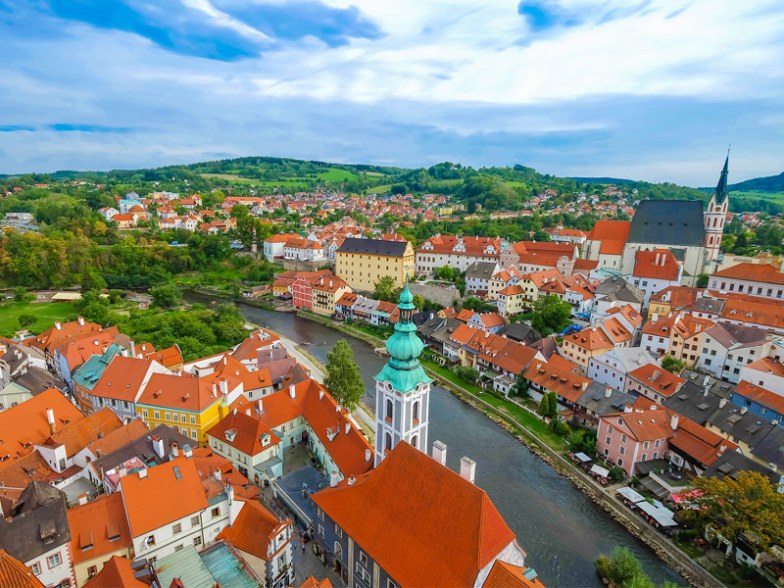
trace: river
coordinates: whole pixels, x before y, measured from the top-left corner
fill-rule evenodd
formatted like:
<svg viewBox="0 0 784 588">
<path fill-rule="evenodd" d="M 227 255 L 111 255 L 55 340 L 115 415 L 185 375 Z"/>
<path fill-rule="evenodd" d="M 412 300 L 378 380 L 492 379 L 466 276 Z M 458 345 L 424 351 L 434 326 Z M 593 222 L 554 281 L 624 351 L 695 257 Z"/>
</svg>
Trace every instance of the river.
<svg viewBox="0 0 784 588">
<path fill-rule="evenodd" d="M 594 562 L 598 555 L 609 552 L 618 545 L 630 548 L 641 561 L 646 572 L 658 583 L 666 579 L 683 583 L 679 575 L 573 486 L 501 427 L 439 386 L 433 386 L 431 393 L 429 443 L 438 439 L 447 444 L 447 466 L 459 472 L 459 459 L 466 455 L 476 461 L 476 484 L 485 490 L 517 536 L 518 542 L 528 555 L 527 563 L 536 569 L 547 588 L 562 587 L 603 586 L 595 573 Z M 327 353 L 339 339 L 345 338 L 351 346 L 366 384 L 366 403 L 374 407 L 374 375 L 379 372 L 385 360 L 375 355 L 367 344 L 324 326 L 289 313 L 278 313 L 240 304 L 240 308 L 248 321 L 264 326 L 298 343 L 320 361 L 325 362 Z M 192 294 L 185 297 L 192 302 L 210 301 L 207 297 Z"/>
</svg>

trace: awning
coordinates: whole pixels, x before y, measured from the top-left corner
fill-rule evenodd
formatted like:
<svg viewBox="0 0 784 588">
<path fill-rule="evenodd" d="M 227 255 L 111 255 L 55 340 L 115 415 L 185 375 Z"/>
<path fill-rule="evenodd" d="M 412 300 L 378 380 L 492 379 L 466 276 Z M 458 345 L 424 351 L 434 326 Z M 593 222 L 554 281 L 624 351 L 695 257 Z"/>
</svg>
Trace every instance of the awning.
<svg viewBox="0 0 784 588">
<path fill-rule="evenodd" d="M 677 523 L 675 522 L 673 512 L 664 506 L 651 504 L 644 501 L 636 505 L 643 512 L 653 518 L 656 523 L 663 527 L 668 527 L 677 526 Z"/>
<path fill-rule="evenodd" d="M 672 495 L 672 499 L 675 504 L 680 504 L 685 502 L 689 502 L 694 499 L 698 498 L 704 494 L 703 490 L 697 489 L 692 490 Z"/>
<path fill-rule="evenodd" d="M 645 498 L 633 489 L 625 486 L 617 490 L 617 494 L 623 498 L 635 504 L 645 501 Z"/>
<path fill-rule="evenodd" d="M 579 452 L 574 455 L 575 459 L 583 463 L 588 463 L 592 461 L 591 458 L 584 453 L 583 452 Z"/>
<path fill-rule="evenodd" d="M 665 498 L 669 496 L 670 492 L 655 480 L 649 476 L 641 479 L 641 484 L 648 490 L 652 493 L 659 498 Z"/>
<path fill-rule="evenodd" d="M 599 477 L 607 478 L 609 475 L 609 470 L 598 465 L 594 464 L 589 472 L 590 474 L 595 475 Z"/>
</svg>

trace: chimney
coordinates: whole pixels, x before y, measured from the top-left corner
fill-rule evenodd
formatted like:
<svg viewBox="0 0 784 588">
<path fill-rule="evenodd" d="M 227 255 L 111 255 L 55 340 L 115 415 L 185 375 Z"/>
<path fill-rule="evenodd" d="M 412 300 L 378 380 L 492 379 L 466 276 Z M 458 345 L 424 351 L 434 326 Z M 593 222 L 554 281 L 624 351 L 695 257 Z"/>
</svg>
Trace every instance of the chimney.
<svg viewBox="0 0 784 588">
<path fill-rule="evenodd" d="M 345 424 L 345 434 L 347 435 L 350 433 L 351 429 L 351 423 L 347 421 Z"/>
<path fill-rule="evenodd" d="M 170 445 L 170 458 L 173 459 L 178 457 L 179 455 L 179 448 L 176 442 L 172 442 Z"/>
<path fill-rule="evenodd" d="M 222 479 L 222 473 L 219 468 L 216 468 L 213 473 L 213 476 L 215 480 L 221 481 Z"/>
<path fill-rule="evenodd" d="M 290 384 L 289 387 L 289 393 L 291 398 L 295 400 L 296 394 L 295 384 Z"/>
<path fill-rule="evenodd" d="M 234 490 L 232 486 L 226 484 L 225 489 L 225 494 L 226 494 L 229 505 L 233 504 L 234 496 Z"/>
<path fill-rule="evenodd" d="M 745 415 L 748 411 L 748 408 L 744 406 L 744 407 L 741 408 L 740 413 L 741 415 Z"/>
<path fill-rule="evenodd" d="M 723 408 L 726 405 L 727 401 L 726 399 L 722 398 L 719 402 L 719 408 Z"/>
<path fill-rule="evenodd" d="M 83 317 L 81 316 L 79 316 L 77 320 L 79 325 L 82 326 L 85 324 L 85 321 Z"/>
<path fill-rule="evenodd" d="M 613 387 L 607 386 L 605 390 L 605 398 L 610 398 L 612 394 L 612 388 Z"/>
<path fill-rule="evenodd" d="M 257 402 L 257 410 L 258 414 L 262 414 L 263 412 L 263 406 L 262 399 L 259 399 Z"/>
<path fill-rule="evenodd" d="M 249 406 L 247 409 L 246 407 L 245 413 L 247 416 L 251 416 L 252 412 L 252 410 Z"/>
<path fill-rule="evenodd" d="M 365 460 L 366 462 L 370 462 L 372 455 L 372 454 L 370 449 L 366 449 L 365 452 Z"/>
<path fill-rule="evenodd" d="M 215 397 L 217 393 L 217 385 L 214 381 L 212 384 L 212 397 Z"/>
<path fill-rule="evenodd" d="M 163 439 L 157 437 L 153 439 L 153 448 L 155 452 L 162 461 L 165 457 L 164 448 L 164 444 Z"/>
<path fill-rule="evenodd" d="M 184 444 L 183 449 L 183 455 L 188 459 L 189 459 L 193 456 L 192 449 L 190 445 L 191 444 Z"/>
<path fill-rule="evenodd" d="M 147 468 L 145 467 L 141 469 L 140 469 L 138 473 L 140 479 L 145 479 L 147 476 Z"/>
<path fill-rule="evenodd" d="M 325 390 L 321 389 L 319 391 L 319 400 L 323 399 L 324 395 L 324 391 Z"/>
<path fill-rule="evenodd" d="M 124 465 L 122 465 L 118 470 L 118 474 L 120 478 L 125 477 L 128 473 L 127 467 Z"/>
<path fill-rule="evenodd" d="M 447 445 L 439 440 L 435 440 L 432 445 L 432 458 L 442 465 L 446 466 Z"/>
<path fill-rule="evenodd" d="M 460 461 L 460 476 L 468 481 L 473 484 L 475 479 L 476 462 L 470 458 L 463 456 Z"/>
<path fill-rule="evenodd" d="M 60 322 L 56 320 L 55 325 L 56 330 L 61 330 L 62 328 L 62 326 Z"/>
<path fill-rule="evenodd" d="M 675 431 L 677 430 L 679 422 L 679 417 L 677 414 L 673 414 L 670 419 L 670 425 L 672 430 Z"/>
<path fill-rule="evenodd" d="M 56 423 L 53 409 L 47 409 L 46 411 L 48 424 L 49 426 L 50 434 L 56 433 Z"/>
<path fill-rule="evenodd" d="M 226 379 L 221 379 L 220 382 L 220 390 L 223 395 L 229 394 L 228 393 L 228 383 Z"/>
<path fill-rule="evenodd" d="M 330 474 L 330 487 L 336 487 L 339 482 L 339 475 L 337 471 L 332 471 Z"/>
<path fill-rule="evenodd" d="M 136 357 L 136 349 L 135 342 L 132 340 L 129 341 L 130 355 L 132 357 Z"/>
<path fill-rule="evenodd" d="M 83 505 L 87 504 L 88 500 L 88 495 L 85 493 L 83 493 L 78 496 L 78 503 L 79 505 Z"/>
</svg>

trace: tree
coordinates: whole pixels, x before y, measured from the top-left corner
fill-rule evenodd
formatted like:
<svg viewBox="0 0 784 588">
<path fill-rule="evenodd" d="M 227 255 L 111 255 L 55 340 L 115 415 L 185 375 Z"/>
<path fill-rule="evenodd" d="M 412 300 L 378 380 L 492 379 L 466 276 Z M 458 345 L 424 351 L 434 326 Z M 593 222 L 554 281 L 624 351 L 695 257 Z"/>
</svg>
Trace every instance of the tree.
<svg viewBox="0 0 784 588">
<path fill-rule="evenodd" d="M 352 349 L 345 340 L 340 340 L 327 355 L 326 374 L 324 385 L 336 401 L 350 411 L 354 410 L 358 404 L 364 392 L 364 385 L 359 368 L 355 361 Z"/>
<path fill-rule="evenodd" d="M 538 411 L 541 416 L 551 418 L 556 416 L 558 411 L 557 408 L 557 398 L 554 392 L 547 392 L 543 394 Z"/>
<path fill-rule="evenodd" d="M 420 295 L 417 294 L 413 296 L 413 303 L 415 307 L 419 310 L 423 310 L 425 306 L 427 301 Z"/>
<path fill-rule="evenodd" d="M 454 281 L 456 276 L 455 269 L 448 265 L 435 269 L 434 276 L 439 279 L 449 281 Z"/>
<path fill-rule="evenodd" d="M 376 300 L 393 301 L 393 296 L 396 286 L 394 278 L 390 276 L 382 276 L 374 285 L 374 297 Z"/>
<path fill-rule="evenodd" d="M 528 380 L 524 376 L 522 371 L 517 377 L 515 385 L 512 389 L 512 393 L 518 396 L 523 397 L 529 397 L 528 388 L 529 390 L 529 384 Z"/>
<path fill-rule="evenodd" d="M 697 477 L 694 485 L 703 493 L 697 500 L 700 506 L 698 513 L 701 524 L 707 525 L 728 540 L 735 543 L 739 535 L 753 529 L 758 546 L 764 549 L 773 544 L 781 544 L 784 540 L 784 495 L 781 484 L 774 484 L 765 476 L 757 472 L 742 470 L 734 477 L 727 476 L 722 479 Z"/>
<path fill-rule="evenodd" d="M 531 324 L 536 329 L 545 337 L 555 332 L 561 332 L 570 323 L 571 311 L 571 306 L 566 302 L 555 296 L 548 295 L 546 296 L 540 296 L 534 304 Z"/>
<path fill-rule="evenodd" d="M 153 287 L 150 291 L 154 305 L 163 308 L 171 308 L 179 305 L 182 300 L 182 294 L 178 287 L 172 283 L 167 283 L 159 286 Z"/>
<path fill-rule="evenodd" d="M 37 321 L 37 317 L 33 315 L 29 314 L 20 314 L 18 317 L 18 321 L 21 328 L 26 328 L 31 326 Z"/>
<path fill-rule="evenodd" d="M 28 293 L 27 288 L 21 286 L 14 288 L 14 300 L 17 302 L 29 302 L 35 299 L 35 295 Z"/>
<path fill-rule="evenodd" d="M 82 272 L 81 279 L 81 291 L 83 295 L 87 292 L 93 290 L 100 291 L 106 288 L 106 282 L 103 277 L 94 266 L 87 265 Z"/>
<path fill-rule="evenodd" d="M 686 366 L 685 362 L 682 360 L 670 355 L 667 355 L 663 357 L 661 364 L 662 368 L 672 373 L 680 373 Z"/>
<path fill-rule="evenodd" d="M 709 275 L 705 273 L 700 273 L 698 276 L 696 284 L 697 289 L 698 288 L 705 288 L 708 286 L 709 280 Z"/>
</svg>

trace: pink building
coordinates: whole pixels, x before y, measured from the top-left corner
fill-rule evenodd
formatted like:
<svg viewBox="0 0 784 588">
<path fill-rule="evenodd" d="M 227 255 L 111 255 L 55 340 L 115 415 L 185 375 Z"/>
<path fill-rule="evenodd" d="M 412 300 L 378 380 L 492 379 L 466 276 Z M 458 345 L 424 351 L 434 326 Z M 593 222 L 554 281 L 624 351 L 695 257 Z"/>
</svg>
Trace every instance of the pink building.
<svg viewBox="0 0 784 588">
<path fill-rule="evenodd" d="M 678 425 L 678 417 L 660 407 L 652 406 L 645 410 L 634 409 L 630 412 L 609 414 L 600 419 L 597 437 L 597 450 L 609 463 L 622 467 L 629 477 L 633 476 L 636 463 L 668 457 L 669 447 L 669 439 L 673 437 Z"/>
<path fill-rule="evenodd" d="M 292 285 L 293 306 L 297 309 L 301 309 L 312 310 L 312 290 L 313 276 L 309 273 L 307 274 L 298 276 Z"/>
</svg>

